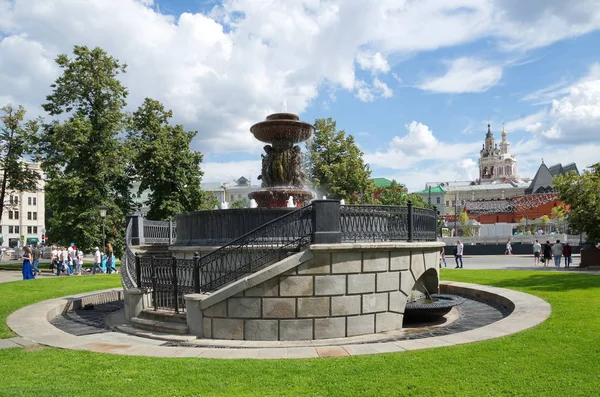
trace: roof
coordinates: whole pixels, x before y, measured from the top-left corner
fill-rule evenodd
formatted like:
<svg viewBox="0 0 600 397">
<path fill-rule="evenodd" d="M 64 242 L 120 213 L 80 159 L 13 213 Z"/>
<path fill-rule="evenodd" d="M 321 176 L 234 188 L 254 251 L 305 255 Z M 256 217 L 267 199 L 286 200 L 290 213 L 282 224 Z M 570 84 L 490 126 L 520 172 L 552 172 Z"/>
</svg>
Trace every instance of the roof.
<svg viewBox="0 0 600 397">
<path fill-rule="evenodd" d="M 386 178 L 372 178 L 371 180 L 374 182 L 375 186 L 383 188 L 391 187 L 392 181 Z"/>
<path fill-rule="evenodd" d="M 442 188 L 447 192 L 456 192 L 463 191 L 467 192 L 471 191 L 494 190 L 500 190 L 523 189 L 528 186 L 528 183 L 520 182 L 514 182 L 512 183 L 506 183 L 484 184 L 480 185 L 460 186 L 449 186 Z"/>
<path fill-rule="evenodd" d="M 479 214 L 502 213 L 507 213 L 512 212 L 513 206 L 510 199 L 493 199 L 489 200 L 485 200 L 467 201 L 465 206 L 467 210 L 470 214 Z"/>
<path fill-rule="evenodd" d="M 444 189 L 442 187 L 438 186 L 434 187 L 432 187 L 431 190 L 428 188 L 424 190 L 415 192 L 412 193 L 419 194 L 440 193 L 444 193 Z"/>
<path fill-rule="evenodd" d="M 563 167 L 563 171 L 564 173 L 568 173 L 572 171 L 575 171 L 578 175 L 579 173 L 578 169 L 575 163 L 569 163 Z"/>
<path fill-rule="evenodd" d="M 553 175 L 549 168 L 542 162 L 531 183 L 527 189 L 525 189 L 525 194 L 540 193 L 547 193 L 553 191 L 553 187 L 552 183 Z M 551 167 L 556 171 L 560 168 L 562 171 L 562 166 L 559 164 Z"/>
</svg>

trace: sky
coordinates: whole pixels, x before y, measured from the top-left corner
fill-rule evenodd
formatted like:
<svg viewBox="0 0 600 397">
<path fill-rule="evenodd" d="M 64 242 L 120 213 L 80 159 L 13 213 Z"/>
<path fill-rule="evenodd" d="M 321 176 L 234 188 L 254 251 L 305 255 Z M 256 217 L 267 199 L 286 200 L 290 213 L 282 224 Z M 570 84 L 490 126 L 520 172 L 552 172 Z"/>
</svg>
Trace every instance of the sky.
<svg viewBox="0 0 600 397">
<path fill-rule="evenodd" d="M 576 162 L 580 170 L 600 160 L 600 0 L 362 0 L 0 0 L 0 106 L 24 104 L 30 117 L 46 116 L 41 106 L 60 72 L 54 61 L 58 54 L 71 53 L 74 45 L 98 46 L 129 66 L 122 80 L 129 90 L 128 110 L 135 110 L 147 96 L 158 99 L 174 112 L 174 121 L 199 132 L 191 147 L 203 153 L 204 182 L 227 182 L 244 175 L 258 184 L 262 144 L 253 138 L 249 126 L 284 108 L 310 123 L 319 118 L 334 118 L 338 128 L 354 136 L 374 177 L 385 177 L 403 183 L 412 191 L 423 189 L 428 181 L 471 180 L 477 178 L 477 161 L 489 122 L 498 142 L 504 125 L 522 177 L 533 177 L 542 160 L 547 164 Z"/>
</svg>

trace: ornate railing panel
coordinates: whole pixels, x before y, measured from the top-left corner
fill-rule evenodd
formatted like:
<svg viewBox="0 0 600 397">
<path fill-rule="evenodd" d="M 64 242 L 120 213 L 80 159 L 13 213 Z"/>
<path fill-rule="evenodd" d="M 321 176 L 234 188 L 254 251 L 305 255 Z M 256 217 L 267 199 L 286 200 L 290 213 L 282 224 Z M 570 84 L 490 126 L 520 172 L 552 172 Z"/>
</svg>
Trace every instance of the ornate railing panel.
<svg viewBox="0 0 600 397">
<path fill-rule="evenodd" d="M 131 248 L 132 230 L 132 225 L 133 223 L 131 219 L 129 219 L 127 226 L 125 237 L 125 248 L 121 262 L 121 278 L 124 289 L 129 289 L 134 288 L 138 285 L 135 282 L 135 255 Z"/>
<path fill-rule="evenodd" d="M 199 259 L 199 290 L 203 292 L 211 292 L 230 282 L 238 279 L 244 275 L 257 270 L 265 265 L 284 258 L 290 252 L 310 243 L 313 230 L 311 216 L 313 207 L 309 205 L 289 213 L 265 224 L 224 246 Z"/>
<path fill-rule="evenodd" d="M 413 214 L 413 240 L 435 241 L 437 238 L 437 213 L 433 210 L 422 208 L 414 207 L 412 208 Z"/>
<path fill-rule="evenodd" d="M 139 271 L 140 287 L 150 292 L 151 304 L 155 310 L 160 309 L 174 310 L 177 312 L 185 311 L 185 302 L 184 295 L 193 292 L 193 261 L 173 258 L 145 257 L 137 257 L 139 264 Z"/>
<path fill-rule="evenodd" d="M 147 244 L 172 244 L 176 236 L 176 225 L 174 222 L 164 221 L 156 221 L 143 219 L 143 230 L 144 242 Z"/>
<path fill-rule="evenodd" d="M 399 206 L 363 205 L 344 205 L 340 207 L 340 224 L 343 242 L 378 241 L 405 240 L 408 238 L 408 208 Z"/>
</svg>

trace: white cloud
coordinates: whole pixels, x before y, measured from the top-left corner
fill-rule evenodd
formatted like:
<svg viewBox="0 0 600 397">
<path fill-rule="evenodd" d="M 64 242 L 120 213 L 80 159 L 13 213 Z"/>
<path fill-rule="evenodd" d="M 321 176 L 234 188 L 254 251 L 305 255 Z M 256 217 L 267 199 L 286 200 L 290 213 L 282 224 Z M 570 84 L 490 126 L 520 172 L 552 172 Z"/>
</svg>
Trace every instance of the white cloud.
<svg viewBox="0 0 600 397">
<path fill-rule="evenodd" d="M 519 119 L 510 121 L 505 124 L 505 130 L 510 133 L 517 131 L 530 131 L 535 126 L 539 126 L 541 121 L 546 117 L 547 110 L 543 109 L 543 110 L 527 116 L 523 117 Z"/>
<path fill-rule="evenodd" d="M 506 48 L 531 48 L 598 29 L 600 9 L 588 0 L 562 6 L 558 1 L 511 2 L 484 0 L 426 0 L 415 2 L 382 1 L 308 0 L 226 0 L 207 15 L 187 13 L 177 16 L 162 15 L 156 2 L 149 0 L 0 0 L 0 83 L 2 98 L 26 105 L 30 111 L 41 112 L 39 106 L 50 91 L 49 86 L 58 74 L 53 59 L 60 53 L 71 53 L 73 44 L 99 46 L 130 66 L 123 80 L 130 92 L 129 107 L 137 107 L 144 97 L 154 97 L 173 110 L 177 121 L 199 132 L 194 142 L 195 148 L 208 152 L 259 152 L 260 146 L 248 131 L 248 127 L 278 107 L 285 98 L 290 111 L 302 113 L 324 87 L 349 91 L 365 102 L 394 95 L 382 76 L 392 72 L 388 59 L 465 44 L 484 38 L 503 43 Z M 456 69 L 430 87 L 446 92 L 471 92 L 484 90 L 498 81 L 503 73 L 498 66 L 471 64 L 464 89 L 452 83 L 453 76 L 465 81 L 464 71 Z M 378 75 L 369 83 L 355 73 L 359 66 Z M 521 9 L 532 10 L 525 21 Z"/>
<path fill-rule="evenodd" d="M 362 69 L 370 71 L 374 73 L 381 72 L 386 73 L 390 71 L 390 66 L 385 58 L 380 52 L 370 53 L 361 52 L 357 56 L 356 60 Z"/>
<path fill-rule="evenodd" d="M 356 92 L 355 96 L 359 99 L 364 102 L 371 102 L 380 97 L 385 98 L 389 98 L 393 96 L 393 91 L 383 82 L 377 78 L 374 78 L 371 85 L 362 80 L 356 80 Z"/>
<path fill-rule="evenodd" d="M 440 165 L 440 169 L 445 169 L 450 163 L 450 170 L 455 169 L 454 164 L 478 153 L 481 143 L 477 142 L 458 143 L 442 142 L 438 140 L 428 126 L 416 120 L 405 126 L 407 134 L 401 137 L 397 136 L 393 137 L 386 149 L 365 154 L 365 161 L 371 165 L 386 169 L 409 171 L 415 167 L 419 168 L 429 162 L 434 161 Z"/>
<path fill-rule="evenodd" d="M 481 92 L 487 91 L 491 87 L 497 84 L 500 80 L 504 71 L 501 66 L 493 65 L 475 58 L 462 57 L 446 63 L 448 68 L 447 72 L 442 76 L 429 79 L 421 83 L 418 87 L 424 90 L 445 93 L 458 93 Z"/>
<path fill-rule="evenodd" d="M 256 160 L 237 161 L 223 162 L 204 162 L 201 167 L 204 173 L 203 182 L 231 182 L 243 176 L 251 180 L 252 185 L 260 185 L 260 183 L 257 179 L 261 171 L 261 164 L 260 159 Z"/>
</svg>

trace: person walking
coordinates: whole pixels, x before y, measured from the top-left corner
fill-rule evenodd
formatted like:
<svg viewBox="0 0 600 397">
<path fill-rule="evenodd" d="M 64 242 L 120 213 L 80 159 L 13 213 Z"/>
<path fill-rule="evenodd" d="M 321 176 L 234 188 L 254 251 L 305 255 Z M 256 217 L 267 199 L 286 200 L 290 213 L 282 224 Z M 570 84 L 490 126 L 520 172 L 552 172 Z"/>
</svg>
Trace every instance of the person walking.
<svg viewBox="0 0 600 397">
<path fill-rule="evenodd" d="M 572 248 L 567 240 L 563 248 L 563 254 L 565 261 L 565 268 L 569 268 L 571 263 L 572 263 Z"/>
<path fill-rule="evenodd" d="M 56 275 L 59 276 L 62 271 L 64 271 L 63 265 L 64 267 L 63 258 L 63 251 L 62 247 L 57 247 L 57 257 L 58 261 L 57 266 L 57 271 Z"/>
<path fill-rule="evenodd" d="M 102 270 L 101 267 L 101 254 L 99 250 L 99 247 L 95 247 L 94 262 L 92 272 L 92 274 L 96 274 L 96 269 Z"/>
<path fill-rule="evenodd" d="M 550 240 L 547 240 L 543 248 L 543 256 L 544 262 L 543 260 L 544 266 L 548 266 L 549 263 L 552 258 L 552 247 L 549 241 Z"/>
<path fill-rule="evenodd" d="M 455 249 L 455 256 L 456 268 L 463 268 L 463 255 L 464 247 L 460 240 L 457 240 L 457 243 Z M 460 267 L 459 264 L 459 260 L 460 262 Z"/>
<path fill-rule="evenodd" d="M 439 265 L 440 269 L 442 267 L 441 265 L 443 261 L 444 267 L 446 267 L 448 266 L 447 265 L 445 257 L 445 251 L 443 247 L 442 246 L 440 253 L 440 261 Z"/>
<path fill-rule="evenodd" d="M 540 245 L 539 240 L 535 240 L 535 243 L 533 244 L 534 264 L 536 266 L 538 266 L 540 263 L 541 247 L 541 243 Z"/>
<path fill-rule="evenodd" d="M 23 256 L 23 264 L 22 268 L 23 280 L 34 279 L 35 279 L 35 274 L 32 268 L 31 262 L 33 261 L 33 258 L 31 250 L 28 246 L 25 246 L 23 250 L 24 251 Z"/>
<path fill-rule="evenodd" d="M 68 276 L 72 276 L 72 263 L 70 260 L 69 251 L 63 247 L 62 249 L 62 253 L 63 269 L 66 270 Z"/>
<path fill-rule="evenodd" d="M 38 245 L 36 243 L 32 252 L 33 260 L 32 266 L 33 264 L 33 271 L 36 275 L 42 273 L 39 269 L 39 261 L 41 258 L 41 251 Z"/>
<path fill-rule="evenodd" d="M 106 265 L 107 271 L 110 275 L 111 274 L 114 267 L 116 271 L 116 267 L 113 263 L 113 249 L 111 244 L 107 243 L 105 249 L 106 247 Z"/>
<path fill-rule="evenodd" d="M 58 267 L 58 260 L 59 262 L 58 256 L 58 252 L 57 247 L 55 247 L 53 246 L 51 251 L 50 266 L 51 273 L 53 272 L 51 271 L 57 267 Z"/>
<path fill-rule="evenodd" d="M 77 256 L 79 268 L 79 275 L 81 275 L 83 268 L 83 257 L 84 255 L 82 250 L 78 248 L 77 252 Z"/>
<path fill-rule="evenodd" d="M 510 239 L 509 239 L 506 244 L 505 255 L 512 255 L 512 247 Z"/>
<path fill-rule="evenodd" d="M 556 240 L 556 245 L 555 243 L 552 247 L 552 254 L 554 257 L 554 262 L 556 267 L 560 267 L 562 256 L 563 250 L 563 246 L 560 242 L 560 240 Z"/>
</svg>

